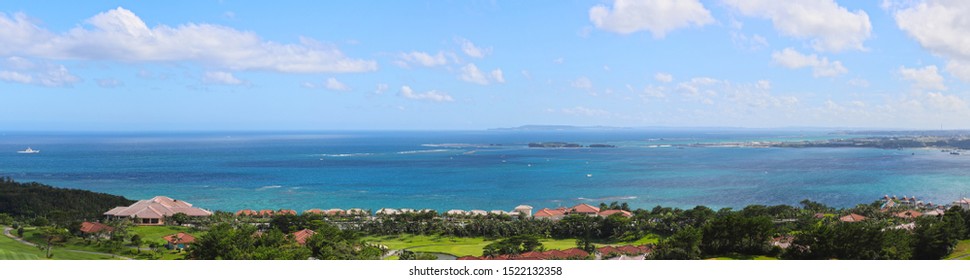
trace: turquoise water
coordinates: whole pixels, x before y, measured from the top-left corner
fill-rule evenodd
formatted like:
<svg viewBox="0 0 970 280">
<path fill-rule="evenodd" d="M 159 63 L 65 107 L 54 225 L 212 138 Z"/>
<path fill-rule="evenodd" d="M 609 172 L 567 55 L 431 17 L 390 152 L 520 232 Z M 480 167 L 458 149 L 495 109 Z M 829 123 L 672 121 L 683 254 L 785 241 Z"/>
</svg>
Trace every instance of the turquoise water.
<svg viewBox="0 0 970 280">
<path fill-rule="evenodd" d="M 312 208 L 406 208 L 510 210 L 521 203 L 539 207 L 570 206 L 577 203 L 626 202 L 635 207 L 707 205 L 713 207 L 739 207 L 750 204 L 795 204 L 805 198 L 840 207 L 872 202 L 884 195 L 916 195 L 926 202 L 947 203 L 970 194 L 970 157 L 948 155 L 937 150 L 892 150 L 861 148 L 660 148 L 652 145 L 741 141 L 844 138 L 818 132 L 643 131 L 533 132 L 476 131 L 452 132 L 145 133 L 5 133 L 0 138 L 0 174 L 21 181 L 36 181 L 57 186 L 92 190 L 143 199 L 162 194 L 209 209 L 234 211 L 245 208 L 291 208 L 300 211 Z M 527 148 L 526 143 L 543 141 L 616 144 L 617 148 L 544 149 Z M 43 152 L 29 155 L 14 153 L 29 146 Z"/>
</svg>

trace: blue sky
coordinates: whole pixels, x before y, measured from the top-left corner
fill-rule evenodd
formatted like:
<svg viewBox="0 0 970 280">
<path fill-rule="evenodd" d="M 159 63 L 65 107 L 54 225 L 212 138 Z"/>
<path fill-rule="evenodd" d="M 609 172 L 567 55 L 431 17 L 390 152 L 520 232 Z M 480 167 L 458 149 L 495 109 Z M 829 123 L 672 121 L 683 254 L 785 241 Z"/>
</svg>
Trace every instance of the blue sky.
<svg viewBox="0 0 970 280">
<path fill-rule="evenodd" d="M 970 14 L 970 2 L 946 0 L 906 1 L 620 0 L 612 1 L 287 1 L 260 6 L 248 1 L 181 1 L 149 2 L 99 1 L 71 2 L 5 1 L 0 4 L 0 103 L 0 130 L 200 130 L 477 129 L 537 124 L 698 127 L 824 127 L 937 129 L 970 128 L 967 84 L 970 77 L 970 28 L 961 15 Z"/>
</svg>

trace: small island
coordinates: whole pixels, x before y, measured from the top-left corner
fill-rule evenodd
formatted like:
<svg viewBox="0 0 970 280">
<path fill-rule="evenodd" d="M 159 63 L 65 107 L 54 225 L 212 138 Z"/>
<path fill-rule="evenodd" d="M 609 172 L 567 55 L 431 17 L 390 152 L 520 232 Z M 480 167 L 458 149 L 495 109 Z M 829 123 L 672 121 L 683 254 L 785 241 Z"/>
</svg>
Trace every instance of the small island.
<svg viewBox="0 0 970 280">
<path fill-rule="evenodd" d="M 563 142 L 534 142 L 528 144 L 528 147 L 533 148 L 583 148 L 584 146 L 580 144 Z M 585 147 L 594 148 L 615 148 L 615 145 L 603 144 L 591 144 Z"/>
</svg>

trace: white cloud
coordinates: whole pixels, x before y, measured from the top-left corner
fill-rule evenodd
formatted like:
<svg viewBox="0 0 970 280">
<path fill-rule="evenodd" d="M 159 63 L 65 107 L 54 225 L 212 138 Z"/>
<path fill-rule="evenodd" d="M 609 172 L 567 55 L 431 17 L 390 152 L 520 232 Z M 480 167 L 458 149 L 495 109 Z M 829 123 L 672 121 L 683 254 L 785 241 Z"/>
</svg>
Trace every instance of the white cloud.
<svg viewBox="0 0 970 280">
<path fill-rule="evenodd" d="M 859 78 L 850 79 L 847 83 L 852 86 L 864 88 L 869 87 L 869 81 L 865 79 Z"/>
<path fill-rule="evenodd" d="M 656 38 L 663 38 L 667 33 L 676 29 L 692 26 L 701 26 L 715 22 L 708 10 L 698 0 L 645 0 L 641 1 L 629 0 L 614 0 L 612 8 L 600 4 L 589 9 L 589 19 L 596 27 L 607 31 L 623 34 L 628 34 L 644 30 L 649 31 Z"/>
<path fill-rule="evenodd" d="M 659 72 L 654 75 L 654 79 L 660 82 L 664 83 L 668 83 L 673 81 L 673 77 L 672 75 L 668 73 Z"/>
<path fill-rule="evenodd" d="M 490 78 L 496 82 L 499 83 L 505 83 L 505 81 L 503 73 L 501 69 L 494 69 L 490 74 Z"/>
<path fill-rule="evenodd" d="M 27 74 L 17 72 L 9 71 L 0 71 L 0 80 L 11 82 L 15 82 L 20 83 L 29 84 L 33 81 L 33 77 Z"/>
<path fill-rule="evenodd" d="M 470 63 L 465 66 L 461 68 L 461 73 L 460 78 L 465 81 L 479 84 L 484 85 L 490 84 L 485 74 L 480 71 L 474 63 Z"/>
<path fill-rule="evenodd" d="M 914 86 L 922 89 L 943 90 L 947 89 L 944 83 L 944 79 L 938 72 L 936 65 L 931 65 L 919 69 L 915 68 L 907 68 L 901 65 L 898 71 L 903 79 L 915 82 Z"/>
<path fill-rule="evenodd" d="M 236 85 L 240 85 L 245 83 L 244 81 L 237 78 L 231 73 L 227 72 L 219 71 L 210 71 L 203 74 L 203 82 L 211 84 Z"/>
<path fill-rule="evenodd" d="M 492 49 L 490 48 L 482 48 L 478 47 L 473 43 L 469 40 L 462 38 L 457 38 L 456 40 L 461 46 L 462 51 L 467 55 L 471 57 L 478 58 L 483 58 L 487 55 L 491 53 Z"/>
<path fill-rule="evenodd" d="M 331 77 L 329 78 L 328 78 L 325 84 L 325 87 L 330 90 L 337 91 L 348 91 L 352 89 L 335 78 Z"/>
<path fill-rule="evenodd" d="M 847 50 L 866 50 L 863 44 L 871 35 L 872 28 L 867 12 L 860 10 L 850 12 L 844 7 L 839 6 L 834 0 L 795 0 L 787 1 L 765 0 L 723 0 L 726 4 L 738 10 L 745 15 L 766 18 L 771 20 L 775 29 L 784 35 L 801 39 L 808 39 L 815 51 L 824 51 L 837 52 Z"/>
<path fill-rule="evenodd" d="M 381 94 L 387 91 L 389 87 L 387 86 L 389 85 L 385 84 L 381 83 L 382 84 L 377 84 L 376 88 L 374 92 L 376 94 Z"/>
<path fill-rule="evenodd" d="M 816 54 L 809 55 L 805 55 L 798 52 L 791 48 L 787 48 L 779 52 L 775 52 L 771 55 L 774 62 L 791 69 L 795 69 L 807 67 L 812 67 L 814 77 L 835 77 L 847 73 L 848 71 L 842 64 L 840 61 L 830 61 L 825 57 L 819 58 Z"/>
<path fill-rule="evenodd" d="M 62 34 L 53 34 L 35 25 L 23 14 L 17 14 L 12 18 L 0 13 L 0 55 L 22 55 L 53 59 L 76 59 L 109 60 L 132 62 L 168 62 L 191 61 L 211 67 L 235 70 L 257 70 L 304 73 L 323 72 L 357 72 L 376 71 L 377 65 L 376 61 L 349 58 L 334 46 L 317 42 L 308 38 L 300 38 L 300 44 L 284 44 L 263 40 L 253 32 L 240 31 L 229 27 L 211 24 L 186 23 L 175 27 L 160 25 L 150 28 L 137 16 L 129 10 L 120 7 L 96 15 L 85 21 L 85 25 L 76 27 Z"/>
<path fill-rule="evenodd" d="M 18 83 L 37 85 L 48 87 L 67 87 L 77 83 L 82 82 L 80 78 L 72 74 L 64 65 L 60 65 L 49 63 L 36 63 L 27 59 L 19 57 L 9 57 L 0 63 L 0 80 Z"/>
<path fill-rule="evenodd" d="M 116 79 L 109 78 L 106 78 L 102 79 L 97 79 L 96 81 L 97 85 L 103 88 L 114 88 L 119 87 L 124 85 L 125 84 L 121 81 Z"/>
<path fill-rule="evenodd" d="M 555 59 L 554 58 L 553 63 L 558 64 L 563 64 L 565 61 L 565 59 L 561 57 Z"/>
<path fill-rule="evenodd" d="M 767 39 L 757 34 L 749 36 L 739 32 L 733 31 L 731 33 L 732 43 L 740 49 L 755 51 L 760 50 L 769 46 Z"/>
<path fill-rule="evenodd" d="M 970 13 L 970 1 L 927 0 L 917 3 L 895 3 L 889 4 L 895 12 L 895 19 L 898 27 L 904 31 L 924 48 L 935 54 L 949 59 L 945 68 L 947 72 L 965 82 L 970 82 L 970 37 L 965 36 L 970 33 L 970 25 L 966 20 L 966 15 Z"/>
<path fill-rule="evenodd" d="M 416 93 L 408 86 L 402 86 L 399 92 L 400 96 L 408 99 L 417 100 L 436 102 L 451 102 L 455 100 L 449 95 L 445 93 L 436 91 L 434 90 L 423 93 Z"/>
<path fill-rule="evenodd" d="M 419 65 L 427 67 L 431 67 L 445 65 L 448 63 L 448 60 L 443 52 L 438 52 L 435 56 L 427 53 L 414 51 L 409 53 L 403 53 L 398 56 L 400 60 L 396 61 L 399 66 L 406 67 L 410 65 Z"/>
<path fill-rule="evenodd" d="M 482 85 L 488 85 L 494 82 L 497 83 L 504 83 L 505 81 L 503 73 L 501 69 L 496 69 L 492 71 L 487 75 L 480 70 L 475 64 L 469 63 L 461 68 L 459 77 L 461 80 Z"/>
<path fill-rule="evenodd" d="M 582 76 L 573 81 L 572 81 L 570 85 L 575 88 L 586 90 L 589 91 L 590 89 L 591 91 L 593 86 L 591 81 L 588 77 Z"/>
<path fill-rule="evenodd" d="M 947 72 L 965 82 L 970 82 L 970 63 L 963 60 L 957 59 L 953 59 L 948 62 L 946 66 L 946 70 Z"/>
</svg>

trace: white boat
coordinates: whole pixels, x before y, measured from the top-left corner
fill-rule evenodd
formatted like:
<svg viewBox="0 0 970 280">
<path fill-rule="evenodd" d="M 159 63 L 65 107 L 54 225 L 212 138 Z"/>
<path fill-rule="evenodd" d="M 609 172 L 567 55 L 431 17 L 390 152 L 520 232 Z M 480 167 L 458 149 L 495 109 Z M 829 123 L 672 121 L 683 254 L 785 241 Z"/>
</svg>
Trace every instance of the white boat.
<svg viewBox="0 0 970 280">
<path fill-rule="evenodd" d="M 28 147 L 27 149 L 19 151 L 17 151 L 17 153 L 26 154 L 31 154 L 40 153 L 40 150 L 33 150 L 32 148 Z"/>
</svg>

